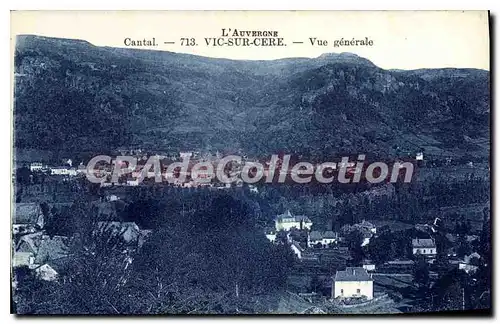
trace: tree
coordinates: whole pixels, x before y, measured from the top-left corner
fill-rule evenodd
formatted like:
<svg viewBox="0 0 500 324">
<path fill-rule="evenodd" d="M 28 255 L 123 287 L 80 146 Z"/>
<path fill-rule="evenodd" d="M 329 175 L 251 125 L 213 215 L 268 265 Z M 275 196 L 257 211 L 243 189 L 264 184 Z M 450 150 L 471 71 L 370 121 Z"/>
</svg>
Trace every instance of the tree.
<svg viewBox="0 0 500 324">
<path fill-rule="evenodd" d="M 429 274 L 429 266 L 425 259 L 425 257 L 421 256 L 417 256 L 416 260 L 415 260 L 413 272 L 414 277 L 414 281 L 417 285 L 419 290 L 424 291 L 428 288 L 429 280 L 430 279 Z"/>
<path fill-rule="evenodd" d="M 68 257 L 64 260 L 65 268 L 57 282 L 47 282 L 40 280 L 33 280 L 29 277 L 19 282 L 17 295 L 19 296 L 18 311 L 22 314 L 117 314 L 128 313 L 139 302 L 135 297 L 141 293 L 136 290 L 134 294 L 128 285 L 130 277 L 130 265 L 134 257 L 131 253 L 126 252 L 124 243 L 119 236 L 110 232 L 92 232 L 90 233 L 77 233 L 70 243 L 68 250 Z"/>
<path fill-rule="evenodd" d="M 351 252 L 352 262 L 353 266 L 357 266 L 361 265 L 361 263 L 364 257 L 364 253 L 361 245 L 363 244 L 364 238 L 363 234 L 360 231 L 356 230 L 352 230 L 347 234 L 346 239 L 347 244 L 349 248 L 350 254 Z"/>
<path fill-rule="evenodd" d="M 394 253 L 393 249 L 396 242 L 396 236 L 389 232 L 383 234 L 370 240 L 370 244 L 368 245 L 368 249 L 371 260 L 377 264 L 382 264 L 394 258 Z"/>
<path fill-rule="evenodd" d="M 466 236 L 464 235 L 460 235 L 458 239 L 457 256 L 457 257 L 462 258 L 466 255 L 468 255 L 472 252 L 472 248 L 470 243 L 467 240 Z"/>
<path fill-rule="evenodd" d="M 314 274 L 311 279 L 310 286 L 310 290 L 311 292 L 315 292 L 317 293 L 321 291 L 322 285 L 322 284 L 318 275 L 316 274 Z"/>
<path fill-rule="evenodd" d="M 16 169 L 16 180 L 18 184 L 22 185 L 26 185 L 30 184 L 30 179 L 31 173 L 30 169 L 26 166 L 23 166 L 23 167 Z"/>
</svg>

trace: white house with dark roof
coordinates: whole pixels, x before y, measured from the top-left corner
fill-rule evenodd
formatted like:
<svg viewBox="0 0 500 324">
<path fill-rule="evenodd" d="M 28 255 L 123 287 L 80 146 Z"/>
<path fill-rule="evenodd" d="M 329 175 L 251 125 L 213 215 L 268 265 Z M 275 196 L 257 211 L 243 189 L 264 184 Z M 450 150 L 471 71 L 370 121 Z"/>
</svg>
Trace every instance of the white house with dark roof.
<svg viewBox="0 0 500 324">
<path fill-rule="evenodd" d="M 338 240 L 338 233 L 331 231 L 323 231 L 325 232 L 317 231 L 312 231 L 309 233 L 308 240 L 308 245 L 309 247 L 314 246 L 321 244 L 322 246 L 326 246 L 330 244 L 336 243 Z"/>
<path fill-rule="evenodd" d="M 413 255 L 421 255 L 425 256 L 432 257 L 436 256 L 436 246 L 434 240 L 431 238 L 427 239 L 423 239 L 415 238 L 417 239 L 412 239 L 412 245 Z"/>
<path fill-rule="evenodd" d="M 44 169 L 44 167 L 43 163 L 39 162 L 32 162 L 30 165 L 30 170 L 31 172 L 42 171 L 40 170 Z"/>
<path fill-rule="evenodd" d="M 265 233 L 266 238 L 272 243 L 275 243 L 276 239 L 276 233 L 274 232 L 267 232 L 269 233 Z"/>
<path fill-rule="evenodd" d="M 345 270 L 336 272 L 333 283 L 332 292 L 332 298 L 346 298 L 361 297 L 365 296 L 369 300 L 373 299 L 373 279 L 363 267 L 347 267 Z"/>
<path fill-rule="evenodd" d="M 276 231 L 284 230 L 285 231 L 289 231 L 293 228 L 300 229 L 305 229 L 310 230 L 313 224 L 311 220 L 307 216 L 299 215 L 292 215 L 290 211 L 288 210 L 283 214 L 278 215 L 275 220 L 275 225 Z"/>
</svg>

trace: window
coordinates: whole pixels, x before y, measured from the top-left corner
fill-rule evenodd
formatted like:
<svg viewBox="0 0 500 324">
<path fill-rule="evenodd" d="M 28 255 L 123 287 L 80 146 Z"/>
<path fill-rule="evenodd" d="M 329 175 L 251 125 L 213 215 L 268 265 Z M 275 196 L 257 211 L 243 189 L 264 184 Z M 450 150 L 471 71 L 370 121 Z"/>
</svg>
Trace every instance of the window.
<svg viewBox="0 0 500 324">
<path fill-rule="evenodd" d="M 356 292 L 358 294 L 360 294 L 361 290 L 360 292 L 360 289 L 357 289 Z"/>
<path fill-rule="evenodd" d="M 340 291 L 341 295 L 345 294 L 344 293 L 344 290 L 342 288 Z"/>
<path fill-rule="evenodd" d="M 426 249 L 423 249 L 423 253 L 425 254 L 426 253 Z"/>
</svg>

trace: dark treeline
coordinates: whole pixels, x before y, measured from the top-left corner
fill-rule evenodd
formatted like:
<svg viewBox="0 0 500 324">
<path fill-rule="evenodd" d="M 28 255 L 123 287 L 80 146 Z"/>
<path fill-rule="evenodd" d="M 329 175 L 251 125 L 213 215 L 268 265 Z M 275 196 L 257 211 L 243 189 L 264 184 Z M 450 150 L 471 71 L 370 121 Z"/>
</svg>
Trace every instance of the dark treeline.
<svg viewBox="0 0 500 324">
<path fill-rule="evenodd" d="M 246 186 L 232 190 L 227 194 L 245 206 L 245 212 L 260 228 L 272 225 L 275 216 L 289 210 L 293 213 L 307 215 L 319 230 L 328 229 L 339 230 L 343 225 L 356 223 L 364 220 L 377 220 L 398 221 L 410 223 L 433 221 L 435 217 L 441 216 L 440 208 L 452 206 L 463 207 L 472 204 L 486 203 L 490 198 L 490 184 L 482 178 L 470 173 L 462 179 L 454 181 L 438 175 L 430 181 L 422 182 L 371 185 L 367 184 L 355 184 L 347 185 L 331 184 L 297 185 L 283 184 L 258 186 L 258 192 L 252 192 Z M 220 192 L 205 188 L 179 189 L 174 187 L 161 185 L 127 188 L 121 187 L 126 195 L 126 199 L 115 203 L 120 220 L 136 222 L 143 229 L 157 229 L 165 224 L 174 224 L 178 222 L 184 222 L 195 213 L 210 208 L 213 198 L 218 196 Z M 90 185 L 89 193 L 94 196 L 103 198 L 108 194 L 113 194 L 113 189 L 98 189 Z M 58 228 L 66 221 L 63 219 L 56 222 Z M 56 209 L 52 214 L 60 214 Z"/>
<path fill-rule="evenodd" d="M 29 274 L 23 275 L 20 269 L 18 313 L 65 314 L 170 313 L 239 313 L 266 312 L 270 309 L 259 309 L 259 296 L 265 296 L 285 288 L 288 269 L 294 259 L 286 246 L 273 246 L 256 227 L 254 219 L 250 216 L 246 205 L 223 193 L 217 193 L 195 212 L 183 215 L 162 214 L 161 210 L 149 216 L 158 218 L 155 223 L 156 227 L 151 236 L 141 249 L 123 254 L 123 247 L 108 238 L 109 233 L 97 235 L 91 231 L 93 211 L 84 202 L 75 203 L 71 208 L 71 214 L 81 219 L 75 223 L 68 267 L 58 283 L 46 283 L 34 280 Z"/>
<path fill-rule="evenodd" d="M 85 193 L 66 210 L 44 204 L 42 210 L 47 216 L 46 232 L 50 235 L 61 235 L 72 237 L 67 268 L 58 282 L 51 283 L 35 280 L 26 269 L 16 270 L 19 280 L 16 307 L 18 313 L 106 314 L 121 313 L 265 313 L 271 311 L 261 307 L 275 307 L 267 298 L 286 289 L 288 274 L 293 262 L 293 256 L 287 245 L 273 245 L 264 236 L 262 229 L 272 227 L 274 216 L 289 209 L 295 214 L 309 215 L 317 229 L 331 227 L 335 230 L 346 224 L 352 224 L 365 219 L 394 220 L 411 223 L 426 222 L 439 215 L 429 212 L 445 206 L 465 206 L 472 203 L 486 202 L 489 198 L 489 183 L 471 174 L 460 181 L 449 181 L 436 177 L 433 181 L 404 184 L 382 184 L 371 187 L 341 187 L 337 185 L 296 186 L 286 185 L 258 186 L 258 192 L 252 192 L 246 186 L 228 191 L 209 189 L 182 189 L 166 186 L 149 186 L 129 188 L 103 189 L 90 185 Z M 96 236 L 93 230 L 99 215 L 99 206 L 91 201 L 121 191 L 125 194 L 125 199 L 106 203 L 114 205 L 116 214 L 114 220 L 134 222 L 142 229 L 152 229 L 152 234 L 141 249 L 123 253 L 124 248 L 103 236 Z M 372 257 L 378 264 L 389 258 L 410 256 L 408 239 L 416 233 L 401 232 L 400 239 L 382 233 L 357 259 Z M 469 221 L 464 220 L 455 224 L 456 232 L 470 232 Z M 481 242 L 487 245 L 487 239 L 482 237 Z M 463 253 L 470 252 L 467 247 Z"/>
</svg>

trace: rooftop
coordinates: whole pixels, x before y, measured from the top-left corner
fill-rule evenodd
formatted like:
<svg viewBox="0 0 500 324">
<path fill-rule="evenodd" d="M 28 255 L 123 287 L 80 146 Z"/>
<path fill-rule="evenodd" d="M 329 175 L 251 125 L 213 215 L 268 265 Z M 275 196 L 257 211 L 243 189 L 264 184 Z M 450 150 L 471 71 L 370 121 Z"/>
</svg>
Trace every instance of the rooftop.
<svg viewBox="0 0 500 324">
<path fill-rule="evenodd" d="M 105 232 L 106 231 L 116 231 L 123 232 L 129 229 L 133 230 L 135 232 L 139 232 L 140 230 L 136 223 L 134 222 L 130 222 L 108 221 L 100 221 L 98 222 L 97 223 L 97 228 L 101 231 Z"/>
<path fill-rule="evenodd" d="M 312 231 L 309 238 L 313 241 L 325 239 L 336 239 L 338 236 L 338 234 L 332 231 L 323 231 L 325 232 L 317 231 Z"/>
<path fill-rule="evenodd" d="M 62 236 L 53 236 L 52 238 L 48 236 L 44 236 L 41 241 L 35 258 L 35 263 L 40 264 L 44 263 L 48 261 L 57 259 L 65 257 L 69 254 L 69 249 L 68 245 L 69 241 L 69 238 Z"/>
<path fill-rule="evenodd" d="M 342 271 L 338 271 L 336 272 L 335 281 L 374 281 L 364 268 L 360 267 L 347 267 L 346 270 Z"/>
<path fill-rule="evenodd" d="M 336 239 L 338 237 L 338 233 L 331 231 L 327 231 L 323 232 L 323 238 L 330 239 Z"/>
<path fill-rule="evenodd" d="M 434 240 L 432 239 L 423 239 L 415 238 L 417 239 L 412 239 L 412 244 L 414 248 L 434 248 L 435 246 Z"/>
<path fill-rule="evenodd" d="M 35 224 L 38 222 L 39 218 L 42 214 L 40 204 L 36 203 L 15 203 L 15 211 L 13 219 L 13 224 Z"/>
<path fill-rule="evenodd" d="M 280 222 L 282 223 L 291 222 L 298 222 L 302 221 L 307 222 L 311 222 L 311 221 L 307 216 L 301 215 L 292 215 L 290 211 L 288 209 L 286 213 L 278 215 L 276 219 Z"/>
<path fill-rule="evenodd" d="M 309 237 L 309 239 L 314 241 L 317 240 L 321 240 L 323 236 L 322 237 L 322 233 L 319 231 L 311 231 Z"/>
</svg>

